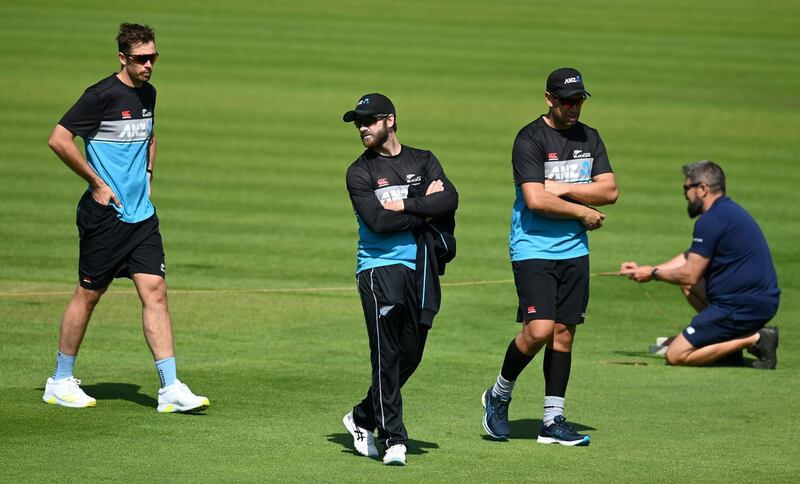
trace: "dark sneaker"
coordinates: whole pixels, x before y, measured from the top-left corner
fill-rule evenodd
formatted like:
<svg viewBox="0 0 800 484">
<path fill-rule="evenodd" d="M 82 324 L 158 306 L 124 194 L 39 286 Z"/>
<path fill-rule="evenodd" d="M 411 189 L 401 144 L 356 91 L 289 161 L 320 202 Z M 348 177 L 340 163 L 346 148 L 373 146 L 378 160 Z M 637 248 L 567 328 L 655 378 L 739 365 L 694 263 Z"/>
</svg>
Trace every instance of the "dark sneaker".
<svg viewBox="0 0 800 484">
<path fill-rule="evenodd" d="M 508 407 L 512 397 L 496 397 L 492 395 L 492 387 L 491 387 L 483 393 L 482 400 L 485 411 L 483 422 L 483 426 L 486 432 L 492 437 L 496 439 L 506 439 L 510 433 L 508 421 Z"/>
<path fill-rule="evenodd" d="M 540 443 L 555 443 L 570 446 L 588 446 L 590 442 L 590 436 L 577 433 L 575 429 L 567 423 L 564 416 L 560 415 L 555 417 L 554 423 L 546 427 L 542 425 L 537 441 Z"/>
<path fill-rule="evenodd" d="M 754 346 L 748 349 L 748 352 L 757 357 L 757 361 L 753 362 L 752 367 L 762 369 L 775 369 L 777 362 L 777 350 L 779 338 L 779 332 L 777 327 L 765 327 L 759 330 L 760 339 Z"/>
</svg>

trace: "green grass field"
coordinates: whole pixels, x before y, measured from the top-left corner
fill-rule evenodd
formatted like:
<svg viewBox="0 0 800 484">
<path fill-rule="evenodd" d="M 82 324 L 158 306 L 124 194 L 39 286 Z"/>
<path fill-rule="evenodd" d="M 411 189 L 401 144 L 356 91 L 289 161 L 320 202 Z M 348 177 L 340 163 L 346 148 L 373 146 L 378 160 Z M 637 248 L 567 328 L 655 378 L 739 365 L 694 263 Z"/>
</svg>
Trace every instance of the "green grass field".
<svg viewBox="0 0 800 484">
<path fill-rule="evenodd" d="M 789 0 L 640 2 L 416 1 L 391 3 L 258 1 L 123 3 L 6 0 L 0 5 L 2 53 L 0 112 L 0 369 L 0 481 L 270 481 L 337 482 L 650 481 L 789 482 L 797 479 L 797 461 L 800 291 L 797 201 L 800 118 L 800 4 Z M 675 289 L 659 282 L 640 286 L 621 278 L 594 278 L 587 322 L 578 332 L 566 410 L 570 420 L 593 437 L 590 448 L 537 445 L 543 388 L 538 358 L 521 377 L 511 409 L 513 438 L 502 444 L 482 437 L 480 396 L 498 372 L 506 346 L 517 330 L 507 242 L 513 191 L 509 153 L 517 130 L 545 110 L 542 94 L 547 73 L 566 64 L 579 67 L 593 96 L 584 106 L 582 121 L 600 129 L 622 192 L 603 229 L 591 234 L 593 271 L 616 270 L 622 260 L 656 263 L 689 247 L 692 226 L 682 197 L 680 165 L 709 157 L 727 170 L 729 194 L 755 216 L 770 242 L 783 293 L 781 309 L 773 324 L 782 328 L 777 371 L 738 368 L 674 369 L 645 354 L 649 342 L 683 328 L 692 314 Z M 165 242 L 180 378 L 212 400 L 206 416 L 160 415 L 154 410 L 158 380 L 141 333 L 140 306 L 129 280 L 117 280 L 95 312 L 75 372 L 98 402 L 94 410 L 70 410 L 41 403 L 42 388 L 54 365 L 60 317 L 74 285 L 78 261 L 74 209 L 85 185 L 45 145 L 50 130 L 85 88 L 116 69 L 114 36 L 121 20 L 154 25 L 161 56 L 152 77 L 159 93 L 156 127 L 160 147 L 153 193 Z M 445 277 L 444 302 L 419 370 L 404 389 L 406 421 L 410 435 L 408 467 L 393 469 L 354 455 L 340 418 L 362 395 L 369 380 L 369 350 L 354 280 L 356 224 L 344 185 L 344 170 L 362 150 L 354 128 L 340 121 L 362 93 L 386 92 L 397 105 L 400 141 L 436 152 L 461 195 L 458 223 L 459 254 Z"/>
</svg>

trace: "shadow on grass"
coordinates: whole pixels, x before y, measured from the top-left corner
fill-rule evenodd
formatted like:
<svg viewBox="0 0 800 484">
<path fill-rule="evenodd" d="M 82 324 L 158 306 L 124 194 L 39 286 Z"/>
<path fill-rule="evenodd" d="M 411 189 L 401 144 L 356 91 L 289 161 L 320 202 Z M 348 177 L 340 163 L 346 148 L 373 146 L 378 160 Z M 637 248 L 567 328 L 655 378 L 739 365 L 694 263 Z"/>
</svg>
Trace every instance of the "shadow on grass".
<svg viewBox="0 0 800 484">
<path fill-rule="evenodd" d="M 417 440 L 413 439 L 409 439 L 406 443 L 407 450 L 407 454 L 412 455 L 419 455 L 426 454 L 430 451 L 427 449 L 438 449 L 439 445 L 436 443 Z M 341 445 L 343 448 L 340 452 L 355 454 L 356 452 L 353 446 L 353 437 L 348 433 L 335 433 L 327 436 L 327 440 L 332 443 Z"/>
<path fill-rule="evenodd" d="M 127 383 L 116 383 L 104 382 L 90 385 L 83 385 L 81 388 L 89 395 L 93 397 L 97 400 L 125 400 L 143 406 L 155 408 L 158 404 L 157 400 L 151 396 L 140 392 L 141 386 Z"/>
<path fill-rule="evenodd" d="M 742 351 L 738 351 L 727 355 L 721 359 L 709 365 L 704 365 L 710 367 L 752 367 L 752 364 L 757 360 L 745 357 Z M 654 364 L 660 360 L 664 365 L 666 364 L 663 357 L 659 357 L 646 351 L 625 351 L 617 350 L 612 353 L 619 355 L 639 358 L 646 357 L 649 364 Z"/>
<path fill-rule="evenodd" d="M 542 419 L 521 419 L 519 420 L 513 420 L 509 421 L 510 434 L 507 440 L 535 440 L 538 436 L 542 422 Z M 570 421 L 569 424 L 573 426 L 577 432 L 597 430 L 596 428 L 586 425 Z M 499 441 L 484 434 L 481 438 L 486 441 Z"/>
<path fill-rule="evenodd" d="M 104 382 L 90 385 L 81 385 L 81 389 L 88 395 L 99 401 L 108 400 L 121 400 L 128 401 L 143 406 L 156 409 L 159 401 L 151 396 L 140 392 L 141 386 L 128 383 L 118 383 Z M 208 414 L 204 410 L 199 411 L 175 412 L 180 414 L 189 415 L 204 416 Z M 40 387 L 35 390 L 43 392 L 45 389 Z"/>
</svg>

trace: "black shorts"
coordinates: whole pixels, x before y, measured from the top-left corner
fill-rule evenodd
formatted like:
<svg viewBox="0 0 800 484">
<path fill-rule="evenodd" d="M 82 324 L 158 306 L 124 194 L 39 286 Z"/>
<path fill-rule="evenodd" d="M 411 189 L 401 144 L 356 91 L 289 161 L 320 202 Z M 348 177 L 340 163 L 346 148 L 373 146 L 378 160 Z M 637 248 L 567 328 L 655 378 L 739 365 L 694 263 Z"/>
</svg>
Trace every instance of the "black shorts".
<svg viewBox="0 0 800 484">
<path fill-rule="evenodd" d="M 563 260 L 530 259 L 512 262 L 512 266 L 519 303 L 517 315 L 517 322 L 541 319 L 574 325 L 583 323 L 589 298 L 589 255 Z"/>
<path fill-rule="evenodd" d="M 100 204 L 93 199 L 91 192 L 87 191 L 78 203 L 76 219 L 80 240 L 79 272 L 79 283 L 82 287 L 95 290 L 105 288 L 117 277 L 130 277 L 135 273 L 155 274 L 165 278 L 165 258 L 158 219 L 155 214 L 146 220 L 132 224 L 121 221 L 117 216 L 117 212 L 113 207 Z"/>
</svg>

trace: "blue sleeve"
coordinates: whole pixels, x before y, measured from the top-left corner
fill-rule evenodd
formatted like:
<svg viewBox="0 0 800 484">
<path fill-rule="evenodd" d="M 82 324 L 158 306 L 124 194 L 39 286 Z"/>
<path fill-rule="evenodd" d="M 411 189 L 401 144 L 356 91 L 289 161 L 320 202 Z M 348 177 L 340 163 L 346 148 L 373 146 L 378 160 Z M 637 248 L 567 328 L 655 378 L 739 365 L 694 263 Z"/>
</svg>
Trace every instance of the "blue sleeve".
<svg viewBox="0 0 800 484">
<path fill-rule="evenodd" d="M 697 221 L 694 228 L 692 245 L 688 251 L 693 252 L 710 259 L 712 258 L 723 235 L 724 229 L 721 220 L 710 213 L 704 213 Z"/>
</svg>

